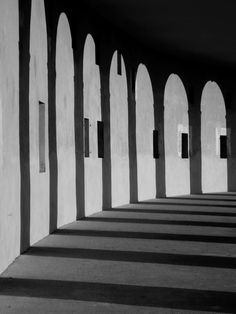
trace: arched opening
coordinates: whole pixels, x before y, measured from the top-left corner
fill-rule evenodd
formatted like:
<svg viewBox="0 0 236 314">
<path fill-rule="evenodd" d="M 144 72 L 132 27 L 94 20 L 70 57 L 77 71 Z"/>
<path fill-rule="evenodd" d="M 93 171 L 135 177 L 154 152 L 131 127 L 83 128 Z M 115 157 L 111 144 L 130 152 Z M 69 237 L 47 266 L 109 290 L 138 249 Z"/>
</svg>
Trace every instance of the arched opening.
<svg viewBox="0 0 236 314">
<path fill-rule="evenodd" d="M 112 188 L 112 205 L 116 206 L 129 203 L 129 166 L 128 143 L 128 111 L 127 88 L 127 81 L 124 60 L 120 53 L 116 51 L 113 56 L 110 71 L 110 123 L 111 127 L 110 131 L 111 139 L 111 166 Z"/>
<path fill-rule="evenodd" d="M 102 156 L 99 155 L 99 123 L 101 123 L 101 110 L 100 77 L 99 66 L 95 62 L 96 49 L 94 41 L 91 35 L 89 34 L 86 39 L 84 48 L 83 71 L 84 93 L 84 118 L 87 119 L 87 129 L 84 136 L 88 136 L 87 142 L 89 153 L 85 161 L 85 216 L 95 213 L 94 212 L 102 210 Z"/>
<path fill-rule="evenodd" d="M 150 77 L 147 69 L 145 65 L 140 64 L 137 71 L 136 82 L 136 134 L 137 156 L 137 163 L 138 185 L 138 200 L 143 200 L 153 198 L 156 196 L 155 162 L 155 160 L 153 157 L 153 141 L 154 119 L 154 102 L 152 86 Z"/>
<path fill-rule="evenodd" d="M 49 180 L 48 157 L 48 111 L 47 106 L 48 102 L 47 87 L 47 35 L 45 15 L 44 0 L 32 0 L 31 15 L 30 44 L 30 75 L 29 98 L 30 151 L 30 170 L 31 196 L 30 200 L 31 204 L 31 213 L 30 217 L 31 221 L 30 226 L 30 243 L 32 244 L 45 236 L 49 233 Z"/>
<path fill-rule="evenodd" d="M 190 194 L 190 174 L 189 151 L 189 129 L 188 106 L 188 102 L 186 92 L 183 83 L 177 74 L 171 74 L 168 79 L 165 87 L 164 100 L 164 129 L 165 151 L 165 160 L 166 182 L 166 195 L 169 196 Z"/>
<path fill-rule="evenodd" d="M 58 174 L 58 226 L 71 222 L 76 219 L 76 211 L 75 160 L 75 146 L 74 123 L 74 66 L 71 34 L 69 24 L 66 15 L 62 13 L 59 20 L 57 32 L 56 53 L 56 120 L 57 142 Z"/>
<path fill-rule="evenodd" d="M 221 91 L 218 85 L 214 82 L 207 82 L 202 92 L 201 107 L 202 114 L 201 115 L 201 137 L 202 159 L 202 192 L 223 192 L 227 191 L 227 143 L 226 120 L 226 112 L 224 99 Z"/>
</svg>

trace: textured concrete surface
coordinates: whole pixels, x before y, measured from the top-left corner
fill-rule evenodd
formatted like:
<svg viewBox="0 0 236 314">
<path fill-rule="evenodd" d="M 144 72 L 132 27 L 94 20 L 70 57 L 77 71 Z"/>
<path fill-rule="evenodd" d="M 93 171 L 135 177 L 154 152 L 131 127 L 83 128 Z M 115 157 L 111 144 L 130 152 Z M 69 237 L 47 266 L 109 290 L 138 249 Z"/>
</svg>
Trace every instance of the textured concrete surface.
<svg viewBox="0 0 236 314">
<path fill-rule="evenodd" d="M 14 259 L 19 253 L 20 249 L 20 178 L 19 133 L 19 45 L 18 47 L 19 39 L 19 16 L 18 1 L 14 0 L 10 1 L 6 0 L 0 1 L 0 57 L 0 201 L 0 272 L 2 272 Z"/>
<path fill-rule="evenodd" d="M 96 49 L 94 41 L 91 35 L 89 34 L 86 39 L 84 48 L 83 71 L 84 93 L 84 117 L 89 119 L 89 125 L 90 123 L 89 132 L 90 158 L 84 158 L 85 176 L 85 215 L 87 216 L 99 211 L 102 210 L 102 159 L 98 157 L 97 125 L 97 121 L 101 121 L 101 88 L 99 66 L 95 64 L 95 49 Z"/>
<path fill-rule="evenodd" d="M 110 70 L 110 122 L 111 128 L 110 132 L 111 138 L 111 172 L 112 202 L 112 206 L 117 206 L 128 203 L 130 195 L 129 192 L 130 187 L 129 184 L 129 164 L 128 141 L 128 115 L 127 82 L 125 66 L 123 58 L 121 55 L 121 63 L 122 75 L 118 75 L 117 54 L 117 50 L 113 55 Z"/>
<path fill-rule="evenodd" d="M 15 261 L 2 275 L 0 279 L 0 313 L 165 313 L 234 313 L 236 308 L 236 209 L 236 194 L 225 194 L 209 195 L 150 200 L 107 210 L 64 226 L 32 247 Z"/>
<path fill-rule="evenodd" d="M 30 116 L 29 120 L 30 130 L 30 171 L 31 193 L 30 201 L 31 205 L 30 243 L 32 244 L 49 234 L 49 173 L 48 150 L 48 103 L 47 64 L 47 38 L 45 14 L 44 1 L 33 0 L 32 3 L 30 39 L 30 78 L 29 101 L 29 108 Z M 39 101 L 45 103 L 45 172 L 40 172 L 39 157 Z"/>
<path fill-rule="evenodd" d="M 76 189 L 75 185 L 76 181 L 75 174 L 75 143 L 74 120 L 74 63 L 72 45 L 72 41 L 69 23 L 66 15 L 62 13 L 59 19 L 57 33 L 56 60 L 56 117 L 57 139 L 58 176 L 58 226 L 71 222 L 76 219 Z"/>
<path fill-rule="evenodd" d="M 153 92 L 151 80 L 149 75 L 148 70 L 144 64 L 140 64 L 137 71 L 136 82 L 136 135 L 137 157 L 137 166 L 138 188 L 138 200 L 142 200 L 155 197 L 156 195 L 155 163 L 155 159 L 153 157 L 153 141 L 154 119 L 154 105 Z"/>
<path fill-rule="evenodd" d="M 166 195 L 170 196 L 188 194 L 190 193 L 190 175 L 189 158 L 185 159 L 181 158 L 181 133 L 189 133 L 188 105 L 188 101 L 185 89 L 183 83 L 178 75 L 174 74 L 171 74 L 166 82 L 164 98 L 164 127 L 165 149 L 165 160 L 166 182 Z"/>
<path fill-rule="evenodd" d="M 204 193 L 224 191 L 227 191 L 227 159 L 220 159 L 220 135 L 226 135 L 226 111 L 224 99 L 221 91 L 218 85 L 214 82 L 208 82 L 205 86 L 203 90 L 201 102 L 201 109 L 202 113 L 201 118 L 201 133 L 202 155 L 202 190 Z"/>
</svg>

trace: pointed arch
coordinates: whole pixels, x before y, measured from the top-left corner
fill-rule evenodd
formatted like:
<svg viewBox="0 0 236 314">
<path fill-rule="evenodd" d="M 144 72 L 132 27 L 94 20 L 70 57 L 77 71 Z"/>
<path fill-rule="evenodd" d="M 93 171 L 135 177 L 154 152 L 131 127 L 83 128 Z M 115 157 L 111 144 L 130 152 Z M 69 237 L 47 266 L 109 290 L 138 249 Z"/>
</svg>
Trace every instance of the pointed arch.
<svg viewBox="0 0 236 314">
<path fill-rule="evenodd" d="M 153 198 L 156 196 L 155 163 L 155 159 L 153 157 L 153 141 L 154 119 L 154 102 L 152 85 L 149 73 L 145 65 L 140 64 L 137 71 L 136 80 L 136 128 L 137 162 L 138 184 L 138 200 L 141 200 Z"/>
<path fill-rule="evenodd" d="M 88 34 L 84 45 L 83 66 L 84 99 L 84 118 L 89 120 L 89 130 L 88 134 L 89 138 L 89 158 L 85 158 L 85 216 L 95 213 L 94 212 L 102 210 L 102 158 L 99 158 L 98 153 L 98 122 L 101 122 L 101 93 L 100 72 L 99 67 L 96 63 L 96 48 L 94 40 L 90 33 Z"/>
<path fill-rule="evenodd" d="M 59 19 L 57 31 L 56 52 L 56 120 L 57 142 L 58 172 L 58 226 L 68 223 L 76 219 L 76 188 L 75 184 L 76 180 L 75 175 L 75 143 L 74 120 L 74 67 L 71 32 L 67 16 L 62 12 Z"/>
<path fill-rule="evenodd" d="M 110 70 L 110 123 L 111 127 L 110 131 L 111 137 L 111 167 L 112 189 L 112 205 L 116 206 L 129 203 L 129 165 L 128 142 L 128 120 L 127 79 L 124 61 L 122 55 L 116 50 L 113 55 Z"/>
<path fill-rule="evenodd" d="M 220 153 L 221 147 L 220 138 L 227 135 L 226 124 L 226 111 L 224 99 L 220 88 L 216 82 L 208 81 L 205 86 L 202 93 L 201 104 L 201 130 L 202 164 L 202 192 L 223 192 L 227 191 L 227 158 L 222 158 Z"/>
<path fill-rule="evenodd" d="M 186 91 L 183 83 L 179 76 L 175 74 L 171 74 L 166 83 L 164 95 L 164 128 L 165 150 L 166 183 L 166 195 L 169 196 L 189 194 L 190 192 L 190 177 L 189 148 L 189 128 L 188 105 L 188 101 Z M 184 154 L 183 148 L 184 142 L 188 145 L 186 154 Z"/>
</svg>

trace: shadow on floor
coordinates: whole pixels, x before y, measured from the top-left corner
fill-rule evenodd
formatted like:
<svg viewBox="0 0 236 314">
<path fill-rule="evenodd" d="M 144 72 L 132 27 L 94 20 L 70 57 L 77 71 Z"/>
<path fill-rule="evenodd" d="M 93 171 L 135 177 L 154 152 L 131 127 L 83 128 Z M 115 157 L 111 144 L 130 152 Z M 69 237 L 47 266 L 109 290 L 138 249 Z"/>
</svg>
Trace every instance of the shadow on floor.
<svg viewBox="0 0 236 314">
<path fill-rule="evenodd" d="M 158 239 L 165 240 L 188 241 L 200 242 L 219 243 L 229 243 L 236 244 L 236 237 L 226 236 L 219 236 L 201 235 L 183 234 L 157 233 L 139 232 L 117 231 L 90 230 L 63 229 L 59 229 L 53 234 L 62 235 L 87 236 L 100 237 L 128 238 L 145 239 Z"/>
<path fill-rule="evenodd" d="M 31 297 L 54 299 L 75 300 L 95 302 L 100 302 L 131 305 L 159 307 L 180 309 L 202 311 L 228 312 L 234 313 L 236 306 L 236 293 L 201 290 L 161 287 L 155 287 L 128 285 L 113 284 L 65 281 L 42 280 L 32 279 L 16 279 L 0 278 L 0 295 Z"/>
<path fill-rule="evenodd" d="M 181 220 L 173 220 L 165 219 L 167 220 L 161 219 L 153 219 L 133 218 L 107 217 L 87 217 L 81 220 L 84 221 L 105 222 L 110 223 L 108 222 L 117 223 L 130 223 L 147 224 L 151 224 L 172 225 L 193 226 L 219 227 L 228 228 L 234 228 L 236 227 L 236 223 L 224 222 L 203 221 Z"/>
<path fill-rule="evenodd" d="M 236 209 L 235 212 L 223 212 L 225 211 L 219 212 L 208 211 L 188 210 L 178 210 L 172 209 L 174 210 L 166 209 L 152 209 L 144 208 L 140 209 L 134 208 L 128 208 L 130 207 L 125 208 L 121 207 L 123 208 L 118 208 L 106 209 L 102 211 L 108 211 L 127 212 L 141 213 L 160 214 L 173 214 L 194 215 L 213 216 L 219 216 L 232 217 L 236 217 Z M 144 203 L 149 205 L 152 203 Z M 187 204 L 185 205 L 192 206 L 188 204 Z"/>
<path fill-rule="evenodd" d="M 190 202 L 185 202 L 187 203 L 182 202 L 178 202 L 176 199 L 175 202 L 170 202 L 168 198 L 168 202 L 154 201 L 149 201 L 151 202 L 145 201 L 141 201 L 137 204 L 150 205 L 160 205 L 177 206 L 189 206 L 205 207 L 209 207 L 216 208 L 214 207 L 227 208 L 235 208 L 236 210 L 236 201 L 235 204 L 217 204 L 217 202 L 215 203 L 209 204 L 201 202 L 202 203 L 192 202 L 190 198 L 189 200 Z M 182 198 L 181 200 L 183 200 Z"/>
<path fill-rule="evenodd" d="M 175 254 L 163 253 L 143 252 L 127 251 L 109 250 L 74 248 L 43 247 L 32 247 L 23 255 L 39 256 L 62 257 L 88 259 L 98 260 L 117 261 L 139 262 L 144 263 L 154 263 L 165 264 L 178 265 L 199 266 L 210 267 L 223 268 L 236 269 L 236 258 L 230 257 L 211 256 L 197 255 Z"/>
</svg>

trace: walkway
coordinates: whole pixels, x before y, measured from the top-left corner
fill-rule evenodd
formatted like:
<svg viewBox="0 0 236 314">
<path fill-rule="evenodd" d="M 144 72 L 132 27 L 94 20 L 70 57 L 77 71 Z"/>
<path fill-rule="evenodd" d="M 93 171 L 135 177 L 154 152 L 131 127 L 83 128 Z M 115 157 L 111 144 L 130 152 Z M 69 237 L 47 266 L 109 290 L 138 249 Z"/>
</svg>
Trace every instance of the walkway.
<svg viewBox="0 0 236 314">
<path fill-rule="evenodd" d="M 224 194 L 196 196 L 153 200 L 125 206 L 101 212 L 88 218 L 65 226 L 36 244 L 27 252 L 16 260 L 5 272 L 0 279 L 0 313 L 35 313 L 103 313 L 190 313 L 219 312 L 236 313 L 236 194 Z"/>
</svg>

